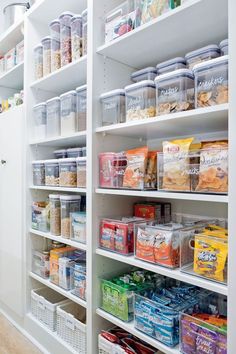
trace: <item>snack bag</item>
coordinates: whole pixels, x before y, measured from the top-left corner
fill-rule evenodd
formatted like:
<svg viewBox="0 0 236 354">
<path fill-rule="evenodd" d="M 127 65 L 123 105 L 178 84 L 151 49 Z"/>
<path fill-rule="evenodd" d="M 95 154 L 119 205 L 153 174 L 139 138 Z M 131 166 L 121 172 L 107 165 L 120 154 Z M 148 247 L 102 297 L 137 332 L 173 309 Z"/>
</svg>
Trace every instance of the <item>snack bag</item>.
<svg viewBox="0 0 236 354">
<path fill-rule="evenodd" d="M 166 190 L 175 191 L 190 191 L 190 184 L 189 165 L 190 161 L 189 156 L 189 152 L 191 144 L 195 138 L 190 138 L 186 139 L 170 141 L 163 141 L 163 182 L 162 189 Z"/>
<path fill-rule="evenodd" d="M 144 188 L 147 189 L 156 189 L 157 187 L 157 151 L 150 151 L 148 152 L 147 167 L 145 172 L 144 183 Z"/>
<path fill-rule="evenodd" d="M 144 178 L 146 169 L 148 153 L 148 147 L 140 147 L 142 148 L 138 148 L 131 150 L 126 151 L 127 162 L 127 166 L 125 170 L 123 182 L 123 187 L 125 188 L 136 189 L 144 189 Z"/>
<path fill-rule="evenodd" d="M 173 268 L 179 266 L 180 248 L 180 235 L 178 231 L 158 230 L 157 230 L 154 247 L 154 254 L 155 262 L 161 265 L 162 265 Z"/>
<path fill-rule="evenodd" d="M 217 142 L 210 142 L 202 144 L 202 149 L 200 155 L 200 166 L 199 181 L 195 191 L 201 192 L 228 193 L 228 141 L 219 141 Z"/>
<path fill-rule="evenodd" d="M 138 226 L 136 241 L 136 257 L 153 263 L 155 262 L 154 253 L 154 252 L 155 232 L 147 231 L 139 227 Z"/>
</svg>

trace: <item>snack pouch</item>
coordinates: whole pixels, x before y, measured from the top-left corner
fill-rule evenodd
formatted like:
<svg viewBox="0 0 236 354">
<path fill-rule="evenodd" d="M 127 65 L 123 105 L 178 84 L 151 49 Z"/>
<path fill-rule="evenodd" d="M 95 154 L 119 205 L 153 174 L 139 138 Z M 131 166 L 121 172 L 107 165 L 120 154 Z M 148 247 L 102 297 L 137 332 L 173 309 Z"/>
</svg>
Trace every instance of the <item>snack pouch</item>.
<svg viewBox="0 0 236 354">
<path fill-rule="evenodd" d="M 190 185 L 189 164 L 190 160 L 189 155 L 190 146 L 194 139 L 195 138 L 184 139 L 171 141 L 163 141 L 163 184 L 162 189 L 166 190 L 175 191 L 190 191 Z"/>
<path fill-rule="evenodd" d="M 154 246 L 154 254 L 155 262 L 161 265 L 167 266 L 173 268 L 178 266 L 179 264 L 180 242 L 180 236 L 178 231 L 170 230 L 162 230 L 158 229 L 156 234 Z"/>
<path fill-rule="evenodd" d="M 217 339 L 217 335 L 216 333 L 211 331 L 206 328 L 200 327 L 198 331 L 197 337 L 196 340 L 196 353 L 201 354 L 215 354 L 216 348 Z"/>
<path fill-rule="evenodd" d="M 217 142 L 210 142 L 202 144 L 202 149 L 200 153 L 200 162 L 199 181 L 195 191 L 201 192 L 224 193 L 228 192 L 228 141 L 219 141 Z"/>
<path fill-rule="evenodd" d="M 127 162 L 127 166 L 125 170 L 123 182 L 123 187 L 125 188 L 136 189 L 144 189 L 144 178 L 146 169 L 148 153 L 148 147 L 141 147 L 143 148 L 139 148 L 131 150 L 126 151 Z"/>
<path fill-rule="evenodd" d="M 156 189 L 157 187 L 157 151 L 150 151 L 148 152 L 147 167 L 145 172 L 144 183 L 144 188 L 147 189 Z"/>
<path fill-rule="evenodd" d="M 227 241 L 216 237 L 211 237 L 203 235 L 195 235 L 194 256 L 194 272 L 198 274 L 212 279 L 220 282 L 224 282 L 224 271 L 227 259 L 228 251 L 228 245 Z"/>
<path fill-rule="evenodd" d="M 136 245 L 136 257 L 153 263 L 155 262 L 154 253 L 154 252 L 155 232 L 149 230 L 149 231 L 143 229 L 139 227 L 138 228 L 137 232 Z"/>
<path fill-rule="evenodd" d="M 111 222 L 107 221 L 102 221 L 100 229 L 100 246 L 107 249 L 114 250 L 115 246 L 115 224 Z"/>
<path fill-rule="evenodd" d="M 181 319 L 181 348 L 184 354 L 195 354 L 196 352 L 196 338 L 197 334 L 198 326 L 192 322 L 190 320 L 188 317 L 185 317 Z"/>
</svg>

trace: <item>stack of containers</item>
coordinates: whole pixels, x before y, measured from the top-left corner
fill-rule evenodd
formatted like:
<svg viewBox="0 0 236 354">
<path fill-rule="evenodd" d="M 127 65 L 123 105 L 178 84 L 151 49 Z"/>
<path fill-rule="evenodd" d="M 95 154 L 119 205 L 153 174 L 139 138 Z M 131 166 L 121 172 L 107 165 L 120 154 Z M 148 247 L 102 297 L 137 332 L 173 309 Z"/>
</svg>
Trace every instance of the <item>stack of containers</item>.
<svg viewBox="0 0 236 354">
<path fill-rule="evenodd" d="M 71 44 L 71 20 L 73 16 L 73 13 L 69 12 L 65 12 L 61 14 L 59 18 L 60 22 L 60 37 L 61 57 L 61 67 L 62 67 L 70 63 L 72 59 Z"/>
<path fill-rule="evenodd" d="M 82 40 L 83 40 L 82 31 L 82 16 L 80 15 L 74 15 L 71 20 L 71 36 L 72 56 L 72 62 L 78 60 L 83 54 L 82 49 L 83 45 Z"/>
<path fill-rule="evenodd" d="M 52 21 L 49 26 L 50 27 L 51 43 L 51 72 L 53 72 L 56 70 L 60 69 L 61 65 L 60 43 L 60 23 L 59 19 L 56 19 Z"/>
</svg>

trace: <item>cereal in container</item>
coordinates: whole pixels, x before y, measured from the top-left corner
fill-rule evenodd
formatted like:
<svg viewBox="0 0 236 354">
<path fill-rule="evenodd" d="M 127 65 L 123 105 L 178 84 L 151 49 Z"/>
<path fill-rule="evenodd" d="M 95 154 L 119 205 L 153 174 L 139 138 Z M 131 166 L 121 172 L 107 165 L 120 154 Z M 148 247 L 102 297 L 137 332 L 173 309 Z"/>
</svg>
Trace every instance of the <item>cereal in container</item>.
<svg viewBox="0 0 236 354">
<path fill-rule="evenodd" d="M 87 85 L 84 85 L 76 88 L 77 100 L 77 114 L 76 127 L 76 131 L 82 131 L 86 130 L 87 124 Z"/>
<path fill-rule="evenodd" d="M 47 101 L 46 100 L 47 108 L 47 127 L 46 131 L 47 135 L 47 138 L 53 137 L 60 136 L 61 132 L 60 119 L 60 99 L 59 97 L 55 97 L 51 99 Z"/>
<path fill-rule="evenodd" d="M 71 36 L 72 56 L 72 61 L 75 61 L 79 59 L 82 55 L 83 48 L 82 47 L 83 42 L 82 31 L 82 16 L 80 15 L 75 15 L 71 20 Z"/>
<path fill-rule="evenodd" d="M 86 175 L 87 167 L 86 169 L 87 163 L 87 158 L 85 157 L 79 157 L 76 159 L 77 163 L 77 187 L 80 188 L 86 188 Z"/>
<path fill-rule="evenodd" d="M 60 69 L 61 65 L 60 50 L 60 41 L 56 40 L 57 39 L 52 39 L 52 43 L 51 58 L 51 72 L 53 72 L 59 69 Z"/>
<path fill-rule="evenodd" d="M 33 107 L 34 123 L 34 135 L 35 139 L 39 140 L 47 138 L 46 137 L 46 128 L 47 120 L 46 107 L 46 103 L 41 103 L 39 104 L 38 104 Z"/>
<path fill-rule="evenodd" d="M 126 103 L 126 121 L 130 121 L 142 119 L 155 117 L 156 113 L 156 108 L 155 85 L 153 81 L 149 80 L 145 80 L 125 87 Z"/>
<path fill-rule="evenodd" d="M 45 160 L 45 185 L 48 186 L 59 186 L 59 163 L 57 159 L 52 159 L 50 160 Z"/>
<path fill-rule="evenodd" d="M 49 75 L 51 72 L 51 51 L 52 41 L 50 36 L 49 36 L 42 39 L 43 51 L 43 76 Z"/>
<path fill-rule="evenodd" d="M 71 19 L 74 15 L 73 13 L 69 12 L 65 12 L 61 14 L 59 18 L 60 22 L 60 37 L 61 57 L 61 65 L 62 67 L 70 63 L 72 59 L 71 46 L 71 27 L 70 22 L 71 24 Z"/>
<path fill-rule="evenodd" d="M 193 69 L 193 67 L 197 64 L 216 58 L 220 56 L 220 50 L 219 46 L 212 44 L 214 45 L 209 45 L 193 51 L 186 54 L 185 57 L 187 65 L 189 69 Z"/>
<path fill-rule="evenodd" d="M 76 159 L 74 158 L 67 158 L 65 159 L 60 159 L 59 162 L 59 183 L 60 187 L 77 187 L 77 170 Z"/>
<path fill-rule="evenodd" d="M 87 34 L 88 28 L 88 11 L 87 9 L 82 12 L 82 27 L 83 25 L 82 29 L 83 45 L 83 55 L 86 55 L 87 53 L 87 36 L 88 32 Z"/>
<path fill-rule="evenodd" d="M 50 196 L 49 194 L 50 206 L 50 233 L 55 236 L 60 236 L 61 232 L 61 212 L 60 195 L 51 194 Z"/>
<path fill-rule="evenodd" d="M 35 80 L 37 80 L 43 77 L 43 47 L 41 43 L 34 48 L 34 74 Z"/>
<path fill-rule="evenodd" d="M 75 133 L 76 129 L 76 92 L 77 91 L 73 90 L 63 94 L 60 96 L 61 104 L 61 135 L 69 135 Z"/>
<path fill-rule="evenodd" d="M 69 195 L 65 196 L 60 196 L 61 208 L 61 236 L 66 238 L 70 238 L 71 218 L 72 213 L 79 212 L 80 208 L 81 196 Z"/>
<path fill-rule="evenodd" d="M 37 186 L 41 186 L 45 185 L 45 167 L 44 160 L 37 160 L 32 162 L 33 172 L 33 185 Z"/>
</svg>

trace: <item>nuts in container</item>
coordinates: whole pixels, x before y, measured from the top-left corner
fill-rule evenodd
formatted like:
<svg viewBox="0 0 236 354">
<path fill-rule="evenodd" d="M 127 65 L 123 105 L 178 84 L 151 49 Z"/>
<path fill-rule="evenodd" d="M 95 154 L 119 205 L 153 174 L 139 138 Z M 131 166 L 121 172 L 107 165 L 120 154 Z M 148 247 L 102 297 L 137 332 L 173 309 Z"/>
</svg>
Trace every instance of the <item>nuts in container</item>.
<svg viewBox="0 0 236 354">
<path fill-rule="evenodd" d="M 190 110 L 194 108 L 194 78 L 191 70 L 185 69 L 180 69 L 175 71 L 161 75 L 156 77 L 155 81 L 156 87 L 157 113 L 157 115 L 161 115 L 166 114 L 183 111 Z"/>
<path fill-rule="evenodd" d="M 186 62 L 189 69 L 193 69 L 193 67 L 197 64 L 216 58 L 220 56 L 220 50 L 219 46 L 212 44 L 214 45 L 209 45 L 205 47 L 203 47 L 188 53 L 185 56 Z"/>
<path fill-rule="evenodd" d="M 74 15 L 73 13 L 69 12 L 65 12 L 61 14 L 59 18 L 60 22 L 60 37 L 61 57 L 61 65 L 62 67 L 70 63 L 72 59 L 71 50 L 71 24 L 70 26 L 71 19 Z"/>
<path fill-rule="evenodd" d="M 61 232 L 61 212 L 60 195 L 51 194 L 50 196 L 49 194 L 50 206 L 50 233 L 55 236 L 60 236 Z"/>
<path fill-rule="evenodd" d="M 77 187 L 82 188 L 86 188 L 86 174 L 87 168 L 86 170 L 87 162 L 87 158 L 85 157 L 80 157 L 76 159 L 77 163 Z"/>
<path fill-rule="evenodd" d="M 37 80 L 43 77 L 43 47 L 41 43 L 34 48 L 34 74 L 35 80 Z"/>
<path fill-rule="evenodd" d="M 129 121 L 155 117 L 156 113 L 156 106 L 155 87 L 155 83 L 151 80 L 145 80 L 125 87 L 126 103 L 126 121 Z"/>
<path fill-rule="evenodd" d="M 77 185 L 77 170 L 76 159 L 74 158 L 67 158 L 65 159 L 59 159 L 59 185 L 62 187 L 76 187 Z"/>
<path fill-rule="evenodd" d="M 227 55 L 196 65 L 193 70 L 195 77 L 195 108 L 212 106 L 220 104 L 228 103 L 228 55 Z"/>
<path fill-rule="evenodd" d="M 80 210 L 81 196 L 69 195 L 65 196 L 60 196 L 61 208 L 61 236 L 65 238 L 70 238 L 71 218 L 72 213 L 79 212 Z"/>
<path fill-rule="evenodd" d="M 59 165 L 58 160 L 54 159 L 50 160 L 46 160 L 45 163 L 45 185 L 50 186 L 59 186 Z"/>
</svg>

